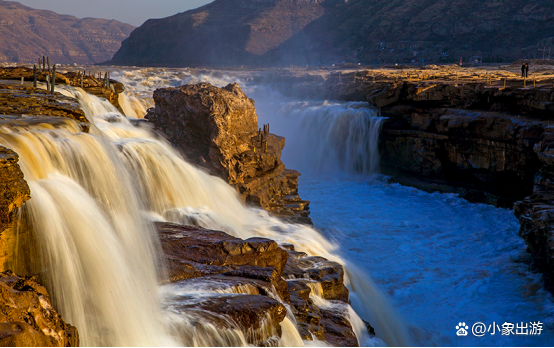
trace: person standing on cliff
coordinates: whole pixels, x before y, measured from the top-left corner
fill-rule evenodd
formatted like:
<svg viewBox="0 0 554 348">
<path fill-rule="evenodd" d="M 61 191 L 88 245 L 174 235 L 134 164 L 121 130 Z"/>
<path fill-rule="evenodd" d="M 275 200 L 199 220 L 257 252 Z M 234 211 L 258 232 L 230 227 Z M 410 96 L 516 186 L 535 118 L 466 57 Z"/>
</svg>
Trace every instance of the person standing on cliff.
<svg viewBox="0 0 554 348">
<path fill-rule="evenodd" d="M 529 70 L 529 65 L 527 62 L 525 65 L 525 76 L 527 79 Z"/>
<path fill-rule="evenodd" d="M 522 78 L 525 77 L 525 67 L 526 67 L 525 63 L 522 63 L 521 70 L 521 74 L 522 74 L 521 76 Z"/>
</svg>

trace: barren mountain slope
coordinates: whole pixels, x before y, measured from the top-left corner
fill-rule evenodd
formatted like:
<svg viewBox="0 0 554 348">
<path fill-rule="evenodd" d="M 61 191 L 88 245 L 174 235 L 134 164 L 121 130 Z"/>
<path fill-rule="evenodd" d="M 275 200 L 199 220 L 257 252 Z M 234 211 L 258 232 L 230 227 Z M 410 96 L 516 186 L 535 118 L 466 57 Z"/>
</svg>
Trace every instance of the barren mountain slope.
<svg viewBox="0 0 554 348">
<path fill-rule="evenodd" d="M 554 2 L 549 0 L 333 0 L 216 0 L 211 4 L 167 18 L 149 21 L 132 33 L 112 61 L 119 64 L 162 65 L 251 65 L 326 64 L 344 61 L 370 63 L 380 60 L 386 62 L 411 62 L 420 63 L 423 58 L 426 63 L 459 61 L 460 57 L 493 61 L 547 56 L 549 47 L 554 39 Z"/>
<path fill-rule="evenodd" d="M 135 27 L 113 20 L 89 18 L 80 19 L 69 15 L 61 15 L 50 11 L 33 9 L 16 2 L 0 1 L 0 61 L 7 62 L 36 62 L 39 56 L 48 55 L 54 63 L 96 63 L 109 60 L 119 48 L 122 40 L 126 38 Z"/>
<path fill-rule="evenodd" d="M 275 48 L 298 33 L 309 23 L 322 16 L 330 9 L 344 2 L 344 0 L 217 0 L 208 5 L 163 19 L 149 20 L 131 34 L 129 38 L 122 43 L 122 47 L 111 61 L 116 64 L 149 65 L 236 65 L 257 64 L 267 51 Z"/>
<path fill-rule="evenodd" d="M 287 57 L 291 61 L 313 60 L 316 55 L 324 60 L 341 60 L 371 62 L 381 59 L 388 62 L 420 62 L 422 58 L 429 62 L 446 61 L 458 61 L 461 55 L 466 59 L 475 55 L 483 59 L 494 60 L 500 58 L 506 60 L 521 58 L 538 58 L 548 54 L 548 48 L 554 39 L 554 2 L 549 0 L 528 1 L 524 0 L 351 0 L 346 4 L 337 8 L 325 16 L 307 26 L 301 33 L 278 49 L 275 53 L 279 58 Z"/>
</svg>

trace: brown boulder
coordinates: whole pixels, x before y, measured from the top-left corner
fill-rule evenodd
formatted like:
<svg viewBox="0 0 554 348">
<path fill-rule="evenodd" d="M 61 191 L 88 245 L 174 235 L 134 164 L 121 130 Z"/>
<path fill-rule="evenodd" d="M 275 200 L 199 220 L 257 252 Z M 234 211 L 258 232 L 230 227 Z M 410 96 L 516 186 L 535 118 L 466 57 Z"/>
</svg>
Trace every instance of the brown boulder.
<svg viewBox="0 0 554 348">
<path fill-rule="evenodd" d="M 219 274 L 230 277 L 239 277 L 258 281 L 259 288 L 272 289 L 285 301 L 289 301 L 289 296 L 287 284 L 281 277 L 288 255 L 275 241 L 262 238 L 239 239 L 220 231 L 207 230 L 199 227 L 185 226 L 167 223 L 156 223 L 169 272 L 168 277 L 171 282 Z"/>
<path fill-rule="evenodd" d="M 223 232 L 204 229 L 199 227 L 185 226 L 169 223 L 156 223 L 162 241 L 162 245 L 166 254 L 174 255 L 181 260 L 187 260 L 202 264 L 221 266 L 238 266 L 247 265 L 263 267 L 274 267 L 280 275 L 283 270 L 289 254 L 280 248 L 275 241 L 263 238 L 251 238 L 244 240 L 231 236 Z"/>
<path fill-rule="evenodd" d="M 280 157 L 285 143 L 284 138 L 272 134 L 266 129 L 262 132 L 258 132 L 257 117 L 254 102 L 243 93 L 237 84 L 231 84 L 223 88 L 218 88 L 207 83 L 160 89 L 154 91 L 155 108 L 151 109 L 145 118 L 152 122 L 168 139 L 171 143 L 182 151 L 192 163 L 207 169 L 210 173 L 219 176 L 235 187 L 245 202 L 265 209 L 278 216 L 284 217 L 300 222 L 310 223 L 308 207 L 309 203 L 298 198 L 298 172 L 285 169 Z"/>
<path fill-rule="evenodd" d="M 327 300 L 339 300 L 348 303 L 349 299 L 349 292 L 344 283 L 344 270 L 343 266 L 337 263 L 318 256 L 306 256 L 306 254 L 293 251 L 288 251 L 289 257 L 282 275 L 287 279 L 297 279 L 306 278 L 313 282 L 321 285 L 322 297 Z"/>
<path fill-rule="evenodd" d="M 52 307 L 48 295 L 44 287 L 37 284 L 33 278 L 21 278 L 8 271 L 0 274 L 0 346 L 39 346 L 56 347 L 79 346 L 79 340 L 78 333 L 76 328 L 64 322 L 60 315 Z"/>
<path fill-rule="evenodd" d="M 195 85 L 189 85 L 173 88 L 158 89 L 154 93 L 154 100 L 156 104 L 156 111 L 146 117 L 157 125 L 164 123 L 163 131 L 178 148 L 182 149 L 187 157 L 195 163 L 203 163 L 212 173 L 232 182 L 237 180 L 238 173 L 235 168 L 238 162 L 233 157 L 247 148 L 251 137 L 257 130 L 257 118 L 254 102 L 245 95 L 237 84 L 231 84 L 223 88 L 218 88 L 207 83 L 202 83 Z"/>
</svg>

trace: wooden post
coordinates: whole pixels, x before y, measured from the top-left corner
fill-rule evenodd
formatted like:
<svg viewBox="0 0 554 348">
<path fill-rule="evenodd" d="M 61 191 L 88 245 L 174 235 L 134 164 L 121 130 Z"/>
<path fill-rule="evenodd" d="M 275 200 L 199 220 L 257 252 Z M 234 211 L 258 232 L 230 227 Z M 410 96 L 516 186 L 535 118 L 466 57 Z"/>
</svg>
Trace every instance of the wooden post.
<svg viewBox="0 0 554 348">
<path fill-rule="evenodd" d="M 53 67 L 52 76 L 51 91 L 51 95 L 53 96 L 55 92 L 55 88 L 56 70 L 56 64 L 54 64 Z"/>
<path fill-rule="evenodd" d="M 506 88 L 507 80 L 507 78 L 504 78 L 504 88 Z"/>
<path fill-rule="evenodd" d="M 50 61 L 49 57 L 47 57 L 47 62 L 48 72 L 50 75 Z"/>
<path fill-rule="evenodd" d="M 37 86 L 37 67 L 38 66 L 34 65 L 33 70 L 34 79 L 33 83 L 33 87 L 36 88 Z"/>
<path fill-rule="evenodd" d="M 46 81 L 47 91 L 50 91 L 50 75 L 46 74 Z"/>
<path fill-rule="evenodd" d="M 25 84 L 24 83 L 24 77 L 21 77 L 21 85 Z"/>
<path fill-rule="evenodd" d="M 526 79 L 524 76 L 524 89 L 526 86 Z"/>
<path fill-rule="evenodd" d="M 47 57 L 43 56 L 42 65 L 42 71 L 45 72 L 46 68 L 46 58 Z"/>
</svg>

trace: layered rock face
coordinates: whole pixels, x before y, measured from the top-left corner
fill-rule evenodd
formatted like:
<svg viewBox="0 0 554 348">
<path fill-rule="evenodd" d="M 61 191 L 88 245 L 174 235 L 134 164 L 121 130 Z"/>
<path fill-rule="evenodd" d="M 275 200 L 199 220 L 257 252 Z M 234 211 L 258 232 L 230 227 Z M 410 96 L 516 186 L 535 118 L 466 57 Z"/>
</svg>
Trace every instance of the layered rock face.
<svg viewBox="0 0 554 348">
<path fill-rule="evenodd" d="M 67 15 L 60 15 L 50 11 L 33 9 L 16 2 L 8 1 L 0 1 L 0 61 L 7 62 L 35 63 L 40 56 L 47 55 L 56 63 L 65 64 L 77 63 L 82 64 L 98 63 L 108 61 L 119 48 L 121 43 L 135 27 L 113 20 L 109 20 L 90 18 L 81 19 Z"/>
<path fill-rule="evenodd" d="M 281 151 L 285 144 L 284 138 L 265 132 L 258 132 L 257 117 L 254 102 L 245 95 L 237 84 L 231 84 L 223 88 L 218 88 L 206 83 L 201 83 L 196 85 L 159 89 L 154 92 L 155 108 L 150 110 L 145 118 L 152 122 L 158 130 L 165 134 L 170 142 L 184 153 L 191 162 L 207 169 L 213 174 L 221 177 L 236 188 L 246 203 L 264 208 L 278 216 L 292 219 L 296 221 L 310 223 L 308 208 L 309 202 L 301 200 L 298 196 L 298 172 L 286 169 L 280 159 Z"/>
<path fill-rule="evenodd" d="M 0 273 L 0 346 L 32 346 L 55 347 L 79 347 L 79 336 L 76 328 L 64 322 L 60 315 L 52 307 L 46 289 L 38 284 L 33 278 L 21 278 L 9 271 Z"/>
<path fill-rule="evenodd" d="M 532 91 L 514 88 L 486 88 L 481 84 L 454 85 L 455 84 L 428 83 L 394 83 L 378 86 L 369 93 L 367 97 L 371 104 L 380 107 L 383 115 L 388 117 L 383 126 L 381 139 L 382 169 L 386 173 L 404 176 L 403 182 L 414 183 L 419 176 L 427 182 L 419 187 L 456 192 L 469 199 L 507 207 L 532 193 L 534 175 L 542 165 L 533 149 L 543 136 L 545 125 L 541 121 L 489 110 L 511 110 L 515 112 L 533 112 L 529 105 L 548 105 L 535 102 L 541 98 L 550 99 L 549 95 L 540 90 Z"/>
<path fill-rule="evenodd" d="M 230 288 L 242 294 L 215 295 L 203 298 L 201 302 L 193 301 L 181 308 L 194 312 L 199 316 L 207 318 L 220 328 L 229 329 L 231 325 L 222 318 L 214 318 L 213 314 L 231 318 L 245 334 L 249 344 L 265 346 L 281 334 L 280 322 L 285 318 L 286 310 L 284 305 L 289 305 L 298 322 L 300 334 L 304 340 L 321 339 L 338 346 L 358 346 L 357 340 L 347 316 L 346 306 L 350 295 L 344 284 L 344 270 L 341 265 L 319 257 L 309 257 L 304 253 L 295 251 L 292 245 L 279 246 L 272 240 L 262 238 L 238 239 L 223 232 L 167 223 L 156 223 L 168 267 L 167 281 L 179 286 L 203 289 L 207 292 L 221 293 Z M 319 309 L 309 294 L 314 294 L 331 302 L 334 306 Z M 266 333 L 260 336 L 259 331 L 266 324 Z"/>
<path fill-rule="evenodd" d="M 534 255 L 540 262 L 540 264 L 551 276 L 554 275 L 554 149 L 554 129 L 549 126 L 545 129 L 544 137 L 534 148 L 542 165 L 534 179 L 533 193 L 521 201 L 517 202 L 514 206 L 515 214 L 518 218 L 520 222 L 520 229 L 519 234 L 525 241 L 528 246 L 528 251 Z"/>
<path fill-rule="evenodd" d="M 17 212 L 24 202 L 30 199 L 30 190 L 18 164 L 19 158 L 17 154 L 11 150 L 4 147 L 0 146 L 0 271 L 4 271 L 15 267 L 18 219 Z"/>
<path fill-rule="evenodd" d="M 5 100 L 2 104 L 4 108 L 0 111 L 4 114 L 19 114 L 68 117 L 76 120 L 80 122 L 88 122 L 85 117 L 77 101 L 74 100 L 71 110 L 62 111 L 64 107 L 63 103 L 58 103 L 49 107 L 43 107 L 37 110 L 33 108 L 29 109 L 28 104 L 39 104 L 44 103 L 45 98 L 48 98 L 49 94 L 46 90 L 31 87 L 34 79 L 34 74 L 33 69 L 24 67 L 0 67 L 0 79 L 19 81 L 23 78 L 25 85 L 14 83 L 10 85 L 1 85 L 1 89 L 9 89 L 21 92 L 16 94 L 9 100 Z M 109 79 L 110 85 L 108 89 L 104 84 L 104 81 L 96 76 L 85 75 L 81 76 L 81 72 L 70 71 L 65 73 L 58 71 L 56 74 L 56 85 L 64 84 L 76 87 L 82 87 L 86 92 L 106 99 L 122 112 L 119 103 L 119 94 L 125 90 L 123 83 Z M 48 75 L 52 81 L 52 73 L 47 72 L 40 69 L 37 72 L 37 81 L 46 83 Z M 55 96 L 56 100 L 72 100 L 61 96 L 56 92 Z M 23 108 L 23 112 L 13 111 Z M 50 98 L 52 102 L 55 98 Z"/>
</svg>

